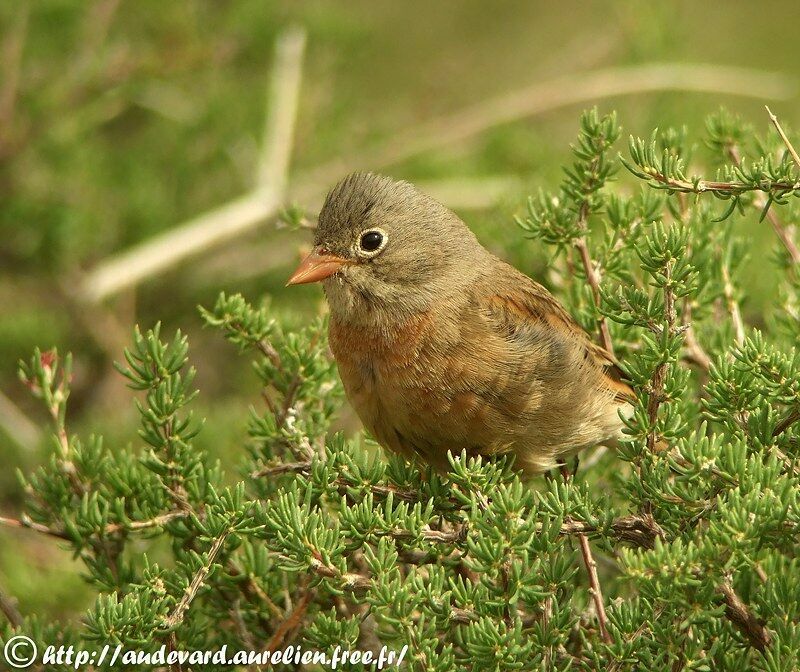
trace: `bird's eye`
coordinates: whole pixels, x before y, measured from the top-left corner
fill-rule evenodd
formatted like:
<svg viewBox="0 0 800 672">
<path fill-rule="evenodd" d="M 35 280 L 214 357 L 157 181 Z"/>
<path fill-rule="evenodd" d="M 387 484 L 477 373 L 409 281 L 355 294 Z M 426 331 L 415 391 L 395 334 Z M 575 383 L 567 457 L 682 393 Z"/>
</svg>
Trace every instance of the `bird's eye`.
<svg viewBox="0 0 800 672">
<path fill-rule="evenodd" d="M 378 231 L 371 230 L 362 234 L 360 238 L 359 245 L 362 250 L 366 252 L 374 252 L 382 246 L 384 242 L 384 234 Z"/>
</svg>

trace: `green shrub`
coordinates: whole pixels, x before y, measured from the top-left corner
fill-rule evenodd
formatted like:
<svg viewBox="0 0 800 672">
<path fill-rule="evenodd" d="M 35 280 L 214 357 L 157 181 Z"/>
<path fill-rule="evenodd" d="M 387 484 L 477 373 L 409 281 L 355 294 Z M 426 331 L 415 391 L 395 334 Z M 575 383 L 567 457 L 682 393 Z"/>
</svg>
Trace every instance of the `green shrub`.
<svg viewBox="0 0 800 672">
<path fill-rule="evenodd" d="M 17 524 L 57 538 L 79 557 L 98 598 L 82 623 L 54 624 L 29 613 L 19 622 L 11 607 L 2 638 L 25 632 L 42 648 L 66 642 L 92 649 L 119 643 L 132 648 L 276 650 L 294 643 L 308 649 L 408 647 L 404 665 L 413 670 L 649 669 L 793 670 L 800 655 L 799 477 L 800 357 L 795 350 L 800 332 L 800 260 L 793 236 L 800 192 L 800 166 L 788 140 L 772 132 L 762 139 L 725 111 L 709 119 L 706 143 L 714 179 L 686 176 L 693 148 L 684 130 L 655 133 L 649 141 L 632 138 L 625 166 L 640 182 L 613 182 L 621 167 L 612 149 L 620 134 L 615 115 L 583 114 L 580 133 L 559 191 L 533 197 L 521 229 L 552 251 L 550 285 L 581 324 L 616 352 L 639 395 L 626 442 L 614 454 L 601 448 L 587 455 L 575 478 L 555 476 L 523 485 L 509 462 L 485 462 L 454 453 L 447 476 L 378 453 L 365 437 L 348 438 L 329 429 L 344 398 L 326 345 L 324 320 L 293 333 L 239 296 L 223 296 L 201 316 L 252 360 L 264 391 L 252 409 L 241 480 L 234 488 L 192 440 L 203 426 L 188 410 L 194 395 L 187 340 L 179 334 L 163 342 L 159 327 L 137 334 L 120 370 L 138 396 L 141 449 L 110 448 L 98 437 L 79 439 L 65 429 L 71 360 L 40 351 L 21 369 L 23 379 L 50 410 L 56 428 L 50 462 L 24 479 L 29 505 Z M 743 213 L 752 226 L 773 226 L 781 245 L 763 261 L 763 272 L 775 279 L 776 299 L 754 327 L 742 323 L 737 272 L 748 247 L 735 225 Z M 590 583 L 582 565 L 591 540 L 599 579 Z"/>
</svg>

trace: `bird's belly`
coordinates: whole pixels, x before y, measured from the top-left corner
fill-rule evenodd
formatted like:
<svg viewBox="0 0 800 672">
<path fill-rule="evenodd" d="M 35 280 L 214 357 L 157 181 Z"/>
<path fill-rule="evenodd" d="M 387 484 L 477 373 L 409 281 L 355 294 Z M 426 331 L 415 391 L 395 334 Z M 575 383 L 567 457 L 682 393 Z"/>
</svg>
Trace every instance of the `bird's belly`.
<svg viewBox="0 0 800 672">
<path fill-rule="evenodd" d="M 410 369 L 387 371 L 382 365 L 369 361 L 355 367 L 340 364 L 339 369 L 348 399 L 369 432 L 385 447 L 409 457 L 416 455 L 433 462 L 440 462 L 436 455 L 446 456 L 446 449 L 439 450 L 441 440 L 443 416 L 442 411 L 444 406 L 440 394 L 419 384 L 419 379 L 410 374 Z"/>
<path fill-rule="evenodd" d="M 491 405 L 473 391 L 457 389 L 453 382 L 441 379 L 446 373 L 423 357 L 404 367 L 387 366 L 385 361 L 365 360 L 358 366 L 342 361 L 339 368 L 348 399 L 367 429 L 382 446 L 407 457 L 415 456 L 441 470 L 448 469 L 447 450 L 458 456 L 463 449 L 470 455 L 503 453 L 513 450 L 518 438 L 518 427 L 513 426 Z"/>
<path fill-rule="evenodd" d="M 384 447 L 408 457 L 416 456 L 440 469 L 448 469 L 447 452 L 490 455 L 513 452 L 517 457 L 516 464 L 528 473 L 538 473 L 554 466 L 558 458 L 609 438 L 621 425 L 610 399 L 602 399 L 578 386 L 562 386 L 561 380 L 549 381 L 544 390 L 540 377 L 513 375 L 525 362 L 509 361 L 483 352 L 479 355 L 466 348 L 459 353 L 460 342 L 453 338 L 455 356 L 414 337 L 420 333 L 419 323 L 410 324 L 399 339 L 376 338 L 337 326 L 331 322 L 331 345 L 349 401 L 367 429 Z"/>
<path fill-rule="evenodd" d="M 342 376 L 349 400 L 365 426 L 382 446 L 407 457 L 415 456 L 441 470 L 448 469 L 447 453 L 491 456 L 511 453 L 515 455 L 517 467 L 530 474 L 540 473 L 555 467 L 559 459 L 611 438 L 618 438 L 622 425 L 617 415 L 617 405 L 609 403 L 593 408 L 583 407 L 578 417 L 572 413 L 556 413 L 545 405 L 534 408 L 530 405 L 510 414 L 504 412 L 471 391 L 453 392 L 453 386 L 445 385 L 438 387 L 415 367 L 405 371 L 386 372 L 374 365 L 368 375 Z"/>
</svg>

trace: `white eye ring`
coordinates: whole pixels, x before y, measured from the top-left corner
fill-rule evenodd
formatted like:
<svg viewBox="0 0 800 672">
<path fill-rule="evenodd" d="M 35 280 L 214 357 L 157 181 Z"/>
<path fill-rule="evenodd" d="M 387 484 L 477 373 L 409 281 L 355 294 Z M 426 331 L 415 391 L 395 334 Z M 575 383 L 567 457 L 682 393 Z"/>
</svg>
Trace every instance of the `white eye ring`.
<svg viewBox="0 0 800 672">
<path fill-rule="evenodd" d="M 374 258 L 384 250 L 388 242 L 388 234 L 382 229 L 378 227 L 374 227 L 360 232 L 358 240 L 355 245 L 355 250 L 357 255 L 363 258 Z M 380 239 L 377 247 L 373 249 L 366 249 L 362 246 L 365 238 L 371 234 L 377 234 Z M 372 236 L 373 241 L 376 237 Z"/>
</svg>

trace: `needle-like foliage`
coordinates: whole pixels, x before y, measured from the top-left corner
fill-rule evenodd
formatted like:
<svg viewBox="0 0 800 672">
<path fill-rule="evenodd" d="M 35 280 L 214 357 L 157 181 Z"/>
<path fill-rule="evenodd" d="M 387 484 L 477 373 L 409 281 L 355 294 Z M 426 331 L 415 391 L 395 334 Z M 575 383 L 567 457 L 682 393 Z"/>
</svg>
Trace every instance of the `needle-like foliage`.
<svg viewBox="0 0 800 672">
<path fill-rule="evenodd" d="M 447 475 L 382 454 L 365 436 L 347 437 L 330 429 L 344 398 L 327 346 L 324 319 L 292 332 L 267 309 L 224 294 L 201 318 L 251 360 L 263 390 L 253 406 L 241 457 L 243 478 L 234 487 L 194 440 L 202 425 L 189 410 L 196 393 L 186 337 L 139 330 L 119 369 L 136 393 L 141 439 L 128 449 L 74 436 L 67 430 L 70 358 L 39 351 L 21 367 L 22 379 L 47 407 L 54 424 L 51 459 L 33 474 L 21 476 L 29 496 L 25 512 L 12 523 L 70 546 L 98 596 L 81 624 L 52 624 L 32 614 L 0 631 L 4 639 L 24 632 L 42 648 L 63 643 L 89 648 L 120 643 L 132 649 L 276 650 L 292 644 L 317 650 L 404 648 L 406 669 L 434 672 L 457 670 L 794 670 L 800 657 L 800 354 L 800 263 L 794 238 L 800 177 L 789 138 L 771 131 L 763 138 L 724 110 L 708 120 L 704 151 L 690 145 L 687 129 L 656 132 L 646 141 L 632 137 L 626 159 L 615 154 L 621 129 L 615 116 L 586 112 L 561 187 L 531 199 L 527 216 L 518 219 L 524 234 L 550 250 L 554 290 L 579 322 L 617 356 L 638 397 L 621 446 L 589 452 L 574 479 L 555 474 L 523 484 L 510 462 L 469 458 L 455 445 Z M 734 223 L 743 216 L 748 226 L 773 226 L 777 252 L 765 261 L 782 280 L 774 302 L 754 327 L 745 321 L 738 275 L 747 247 Z M 597 564 L 596 577 L 586 574 L 580 554 Z"/>
</svg>

